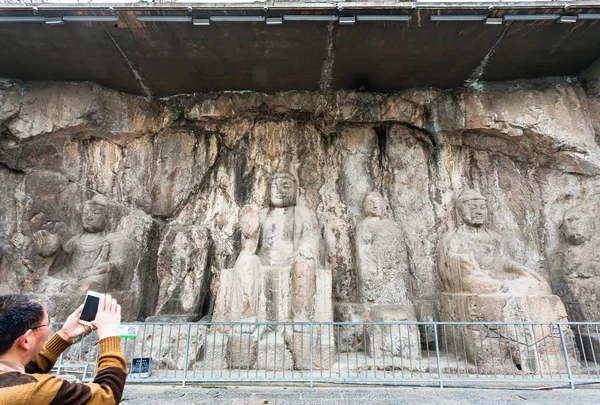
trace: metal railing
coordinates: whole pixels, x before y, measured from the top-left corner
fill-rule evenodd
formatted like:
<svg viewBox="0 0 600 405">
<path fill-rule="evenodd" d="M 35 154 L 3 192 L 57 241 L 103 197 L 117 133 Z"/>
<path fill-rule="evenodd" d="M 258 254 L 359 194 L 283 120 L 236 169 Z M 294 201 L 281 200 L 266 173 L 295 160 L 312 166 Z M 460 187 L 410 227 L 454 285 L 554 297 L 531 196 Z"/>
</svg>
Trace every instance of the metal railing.
<svg viewBox="0 0 600 405">
<path fill-rule="evenodd" d="M 216 382 L 290 382 L 317 383 L 393 384 L 502 386 L 547 385 L 570 385 L 600 382 L 600 323 L 448 323 L 444 322 L 310 323 L 286 323 L 265 322 L 257 323 L 129 323 L 130 337 L 122 340 L 122 348 L 128 363 L 130 382 L 175 383 Z M 62 354 L 55 366 L 56 374 L 74 374 L 84 381 L 91 381 L 95 375 L 98 353 L 97 335 L 93 333 L 84 337 Z"/>
</svg>

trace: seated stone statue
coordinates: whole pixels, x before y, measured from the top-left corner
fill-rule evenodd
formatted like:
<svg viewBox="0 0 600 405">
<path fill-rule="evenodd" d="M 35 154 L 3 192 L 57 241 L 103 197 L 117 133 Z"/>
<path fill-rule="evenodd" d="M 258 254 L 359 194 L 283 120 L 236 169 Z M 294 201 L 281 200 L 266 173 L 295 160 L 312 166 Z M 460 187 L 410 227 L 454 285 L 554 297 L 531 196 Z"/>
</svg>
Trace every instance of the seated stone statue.
<svg viewBox="0 0 600 405">
<path fill-rule="evenodd" d="M 487 217 L 486 200 L 481 194 L 473 190 L 467 189 L 461 194 L 456 203 L 457 215 L 460 222 L 458 227 L 445 234 L 440 243 L 439 260 L 439 269 L 444 291 L 448 292 L 482 294 L 506 293 L 516 295 L 551 295 L 552 291 L 548 282 L 534 271 L 512 260 L 506 251 L 506 247 L 500 235 L 484 225 Z"/>
<path fill-rule="evenodd" d="M 133 241 L 119 233 L 107 233 L 109 202 L 103 197 L 98 195 L 84 203 L 81 217 L 83 232 L 73 237 L 62 246 L 58 237 L 43 230 L 36 232 L 33 237 L 37 253 L 44 257 L 56 256 L 46 276 L 36 281 L 35 291 L 40 292 L 65 293 L 83 293 L 90 289 L 100 292 L 125 291 L 129 290 L 137 260 L 137 254 Z"/>
<path fill-rule="evenodd" d="M 486 199 L 477 191 L 465 189 L 456 201 L 457 227 L 446 233 L 439 244 L 438 267 L 443 293 L 439 295 L 439 313 L 442 321 L 476 322 L 558 322 L 567 320 L 565 308 L 559 298 L 552 293 L 549 283 L 534 271 L 512 260 L 500 235 L 486 227 L 487 211 Z M 486 372 L 498 371 L 500 367 L 512 367 L 504 362 L 511 362 L 520 369 L 536 371 L 540 364 L 547 369 L 564 369 L 562 353 L 542 353 L 545 349 L 554 351 L 551 340 L 557 332 L 556 328 L 542 330 L 523 325 L 513 328 L 498 326 L 473 325 L 473 334 L 465 334 L 457 337 L 466 339 L 467 356 Z M 505 342 L 488 350 L 479 343 L 490 337 L 497 340 L 501 339 Z M 531 350 L 534 342 L 539 351 Z"/>
</svg>

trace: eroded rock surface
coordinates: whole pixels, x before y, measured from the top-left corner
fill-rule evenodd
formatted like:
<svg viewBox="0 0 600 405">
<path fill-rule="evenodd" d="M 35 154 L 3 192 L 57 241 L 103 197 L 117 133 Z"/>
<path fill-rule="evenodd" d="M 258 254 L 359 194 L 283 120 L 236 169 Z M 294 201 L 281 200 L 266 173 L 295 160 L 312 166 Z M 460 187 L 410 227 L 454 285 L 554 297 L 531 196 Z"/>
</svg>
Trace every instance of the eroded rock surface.
<svg viewBox="0 0 600 405">
<path fill-rule="evenodd" d="M 465 186 L 486 191 L 489 209 L 495 212 L 490 225 L 507 240 L 507 250 L 515 261 L 543 276 L 549 276 L 549 259 L 560 243 L 559 228 L 565 211 L 597 193 L 600 177 L 600 155 L 596 140 L 600 121 L 597 93 L 569 80 L 556 79 L 543 81 L 503 83 L 453 91 L 418 90 L 388 95 L 344 92 L 328 93 L 291 92 L 267 95 L 255 93 L 194 94 L 149 101 L 91 84 L 20 82 L 3 80 L 0 95 L 0 290 L 27 291 L 49 260 L 35 252 L 33 235 L 42 229 L 59 236 L 62 243 L 82 231 L 79 215 L 84 201 L 101 194 L 122 212 L 113 227 L 137 244 L 140 258 L 131 282 L 132 288 L 144 291 L 136 318 L 180 312 L 196 318 L 212 314 L 223 269 L 232 269 L 242 249 L 237 213 L 248 203 L 260 209 L 268 208 L 271 177 L 282 168 L 292 172 L 298 183 L 298 204 L 316 215 L 323 254 L 321 267 L 332 271 L 333 300 L 339 303 L 359 302 L 357 265 L 354 251 L 357 224 L 362 218 L 363 197 L 376 189 L 390 205 L 389 215 L 403 232 L 411 277 L 410 292 L 418 320 L 433 320 L 433 301 L 439 289 L 435 257 L 439 240 L 453 222 L 452 201 Z M 560 276 L 552 288 L 562 288 Z"/>
</svg>

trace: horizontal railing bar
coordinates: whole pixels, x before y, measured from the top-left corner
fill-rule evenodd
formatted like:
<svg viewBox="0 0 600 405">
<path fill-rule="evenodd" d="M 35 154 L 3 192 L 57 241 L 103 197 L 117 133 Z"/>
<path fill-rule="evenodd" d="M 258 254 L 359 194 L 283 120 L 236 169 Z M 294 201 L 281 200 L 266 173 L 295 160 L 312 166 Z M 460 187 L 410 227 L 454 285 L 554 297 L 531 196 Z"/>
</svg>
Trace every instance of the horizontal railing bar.
<svg viewBox="0 0 600 405">
<path fill-rule="evenodd" d="M 600 383 L 599 354 L 600 322 L 420 322 L 414 321 L 380 322 L 266 322 L 124 322 L 123 326 L 135 326 L 122 341 L 122 347 L 129 370 L 128 383 L 275 383 L 407 385 L 499 387 L 546 386 L 550 384 L 578 385 Z M 97 370 L 98 348 L 96 335 L 86 335 L 63 354 L 55 366 L 56 372 L 73 374 L 85 381 L 92 380 Z M 149 368 L 142 371 L 143 362 Z M 58 322 L 53 329 L 60 327 Z"/>
</svg>

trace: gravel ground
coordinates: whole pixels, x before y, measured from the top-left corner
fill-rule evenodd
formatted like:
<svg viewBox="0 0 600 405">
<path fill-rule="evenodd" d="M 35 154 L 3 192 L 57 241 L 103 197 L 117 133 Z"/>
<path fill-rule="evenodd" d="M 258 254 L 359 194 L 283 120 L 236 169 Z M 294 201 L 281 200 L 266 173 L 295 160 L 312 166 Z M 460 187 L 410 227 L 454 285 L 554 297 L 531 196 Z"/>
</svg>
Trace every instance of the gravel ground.
<svg viewBox="0 0 600 405">
<path fill-rule="evenodd" d="M 354 404 L 358 405 L 375 404 L 523 404 L 531 405 L 569 404 L 600 404 L 600 386 L 579 387 L 574 390 L 564 388 L 537 390 L 446 388 L 417 387 L 345 386 L 316 386 L 312 388 L 304 386 L 274 386 L 265 384 L 250 386 L 218 385 L 191 385 L 186 387 L 167 385 L 142 385 L 128 384 L 121 405 L 186 405 L 199 404 L 272 405 L 295 404 Z"/>
</svg>

